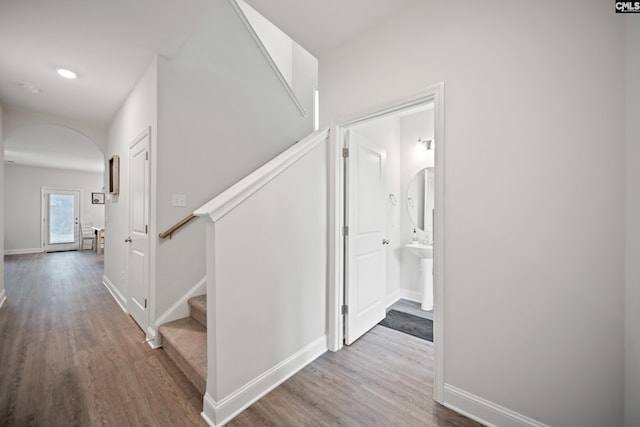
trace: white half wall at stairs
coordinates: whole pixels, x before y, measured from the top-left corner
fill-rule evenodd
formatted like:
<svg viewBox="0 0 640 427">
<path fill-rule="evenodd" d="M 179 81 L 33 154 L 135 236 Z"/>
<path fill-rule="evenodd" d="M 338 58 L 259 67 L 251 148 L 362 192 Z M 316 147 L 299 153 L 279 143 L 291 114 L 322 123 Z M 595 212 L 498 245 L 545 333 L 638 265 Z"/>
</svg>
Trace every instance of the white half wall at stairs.
<svg viewBox="0 0 640 427">
<path fill-rule="evenodd" d="M 214 426 L 223 425 L 232 419 L 269 392 L 324 353 L 327 349 L 326 337 L 321 337 L 314 342 L 304 348 L 289 358 L 261 375 L 220 402 L 213 400 L 209 394 L 205 394 L 202 415 L 209 425 Z M 211 413 L 216 413 L 217 424 L 209 417 Z"/>
<path fill-rule="evenodd" d="M 196 211 L 196 215 L 206 217 L 207 296 L 207 340 L 208 368 L 207 389 L 203 404 L 203 417 L 211 425 L 221 425 L 327 350 L 327 267 L 328 175 L 329 139 L 327 129 L 310 135 Z"/>
</svg>

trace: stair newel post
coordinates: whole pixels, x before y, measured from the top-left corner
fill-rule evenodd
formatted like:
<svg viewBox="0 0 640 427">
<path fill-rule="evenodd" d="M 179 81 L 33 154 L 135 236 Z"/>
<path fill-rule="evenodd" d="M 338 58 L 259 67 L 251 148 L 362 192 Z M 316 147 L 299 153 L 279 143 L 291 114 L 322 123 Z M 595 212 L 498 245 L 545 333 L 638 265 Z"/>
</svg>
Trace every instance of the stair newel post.
<svg viewBox="0 0 640 427">
<path fill-rule="evenodd" d="M 207 362 L 208 366 L 206 388 L 203 405 L 215 408 L 217 402 L 220 398 L 216 381 L 218 364 L 217 365 L 216 336 L 216 284 L 215 280 L 216 264 L 216 247 L 215 232 L 216 224 L 214 218 L 209 215 L 205 215 L 205 243 L 207 294 Z"/>
</svg>

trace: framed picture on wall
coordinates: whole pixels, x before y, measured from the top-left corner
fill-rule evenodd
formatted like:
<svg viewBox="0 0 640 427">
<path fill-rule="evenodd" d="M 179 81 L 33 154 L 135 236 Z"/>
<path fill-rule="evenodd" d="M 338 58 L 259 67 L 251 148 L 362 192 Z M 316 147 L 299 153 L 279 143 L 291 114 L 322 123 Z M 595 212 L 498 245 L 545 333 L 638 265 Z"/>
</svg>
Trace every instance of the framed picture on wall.
<svg viewBox="0 0 640 427">
<path fill-rule="evenodd" d="M 115 195 L 119 194 L 119 155 L 114 155 L 109 161 L 109 192 Z"/>
<path fill-rule="evenodd" d="M 105 193 L 92 193 L 92 204 L 104 204 L 105 202 Z"/>
</svg>

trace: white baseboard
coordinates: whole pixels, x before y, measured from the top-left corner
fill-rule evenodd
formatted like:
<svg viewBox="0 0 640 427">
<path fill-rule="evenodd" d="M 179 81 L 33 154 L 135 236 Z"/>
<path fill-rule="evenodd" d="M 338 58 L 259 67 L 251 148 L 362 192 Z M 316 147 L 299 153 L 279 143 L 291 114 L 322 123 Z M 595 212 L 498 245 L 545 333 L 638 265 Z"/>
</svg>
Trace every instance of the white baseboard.
<svg viewBox="0 0 640 427">
<path fill-rule="evenodd" d="M 385 307 L 387 308 L 394 304 L 396 302 L 401 299 L 401 290 L 398 289 L 385 297 Z"/>
<path fill-rule="evenodd" d="M 28 248 L 24 249 L 13 249 L 5 250 L 4 253 L 6 255 L 30 254 L 35 253 L 42 253 L 44 252 L 43 248 Z"/>
<path fill-rule="evenodd" d="M 385 306 L 388 308 L 399 300 L 402 299 L 408 300 L 420 303 L 422 302 L 422 294 L 418 292 L 403 289 L 399 289 L 385 297 Z"/>
<path fill-rule="evenodd" d="M 102 282 L 109 291 L 116 301 L 122 310 L 127 314 L 127 308 L 126 310 L 127 303 L 127 299 L 104 274 L 103 277 L 103 282 Z"/>
<path fill-rule="evenodd" d="M 152 348 L 150 349 L 157 349 L 161 347 L 161 341 L 160 336 L 157 332 L 157 328 L 154 328 L 150 326 L 148 328 L 147 326 L 146 336 L 146 340 L 147 344 Z"/>
<path fill-rule="evenodd" d="M 265 372 L 217 403 L 208 392 L 204 395 L 202 418 L 212 427 L 221 427 L 241 412 L 321 355 L 327 351 L 327 336 L 322 336 L 282 362 Z"/>
<path fill-rule="evenodd" d="M 0 292 L 0 309 L 4 303 L 5 302 L 7 298 L 6 297 L 6 290 L 4 289 L 3 288 Z"/>
<path fill-rule="evenodd" d="M 549 427 L 548 425 L 530 418 L 511 410 L 479 397 L 451 385 L 445 383 L 444 390 L 444 406 L 462 414 L 483 424 L 490 427 Z"/>
</svg>

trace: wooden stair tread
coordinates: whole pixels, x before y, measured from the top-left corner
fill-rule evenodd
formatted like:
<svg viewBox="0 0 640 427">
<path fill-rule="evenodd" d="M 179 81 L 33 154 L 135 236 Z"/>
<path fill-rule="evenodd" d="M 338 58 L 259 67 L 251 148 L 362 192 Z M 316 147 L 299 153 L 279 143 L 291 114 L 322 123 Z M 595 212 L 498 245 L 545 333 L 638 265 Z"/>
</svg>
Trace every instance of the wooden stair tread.
<svg viewBox="0 0 640 427">
<path fill-rule="evenodd" d="M 159 327 L 159 332 L 162 337 L 163 347 L 167 353 L 199 391 L 204 394 L 206 388 L 207 368 L 207 345 L 206 328 L 191 317 L 187 317 L 163 324 Z"/>
</svg>

